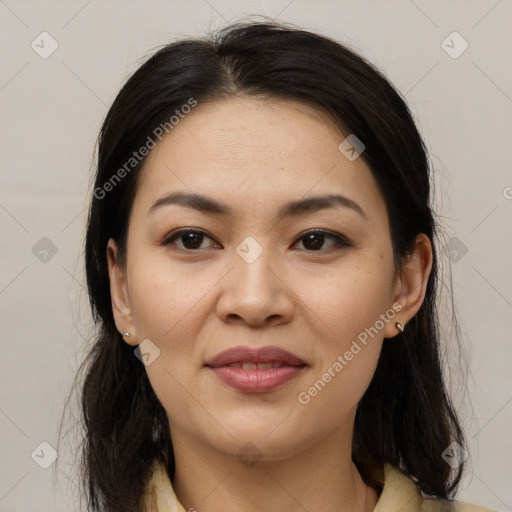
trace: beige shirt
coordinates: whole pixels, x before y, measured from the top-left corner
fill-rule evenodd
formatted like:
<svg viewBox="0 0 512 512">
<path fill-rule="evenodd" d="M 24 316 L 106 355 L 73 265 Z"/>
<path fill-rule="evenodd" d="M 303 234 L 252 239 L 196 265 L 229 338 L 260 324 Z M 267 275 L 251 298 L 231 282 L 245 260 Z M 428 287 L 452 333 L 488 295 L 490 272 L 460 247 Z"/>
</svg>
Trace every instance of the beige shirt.
<svg viewBox="0 0 512 512">
<path fill-rule="evenodd" d="M 438 499 L 423 498 L 414 481 L 389 464 L 384 464 L 384 486 L 373 512 L 496 512 L 491 509 L 461 501 L 446 501 Z M 170 480 L 164 466 L 155 464 L 153 473 L 147 488 L 145 505 L 147 512 L 188 512 L 178 500 L 175 494 Z M 196 511 L 191 507 L 190 512 Z"/>
</svg>

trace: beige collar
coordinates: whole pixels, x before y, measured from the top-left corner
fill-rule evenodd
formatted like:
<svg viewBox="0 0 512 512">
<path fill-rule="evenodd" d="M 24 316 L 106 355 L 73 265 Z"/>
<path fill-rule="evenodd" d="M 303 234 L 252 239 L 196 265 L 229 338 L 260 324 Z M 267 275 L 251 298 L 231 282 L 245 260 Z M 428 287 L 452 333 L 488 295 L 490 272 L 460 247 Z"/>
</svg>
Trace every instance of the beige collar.
<svg viewBox="0 0 512 512">
<path fill-rule="evenodd" d="M 373 512 L 421 512 L 425 511 L 434 512 L 447 510 L 444 500 L 425 499 L 417 488 L 413 480 L 390 464 L 384 464 L 384 486 Z M 147 488 L 146 499 L 146 512 L 187 512 L 174 493 L 170 479 L 164 466 L 159 464 L 155 464 L 151 478 Z M 453 510 L 457 512 L 494 512 L 489 509 L 457 501 L 456 506 Z"/>
</svg>

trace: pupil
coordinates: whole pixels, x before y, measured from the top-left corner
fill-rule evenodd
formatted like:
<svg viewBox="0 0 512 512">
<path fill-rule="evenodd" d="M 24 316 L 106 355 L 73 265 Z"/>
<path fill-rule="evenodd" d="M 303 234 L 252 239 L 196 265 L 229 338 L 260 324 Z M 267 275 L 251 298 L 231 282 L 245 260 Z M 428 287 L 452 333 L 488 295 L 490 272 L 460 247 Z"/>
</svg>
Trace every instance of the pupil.
<svg viewBox="0 0 512 512">
<path fill-rule="evenodd" d="M 307 248 L 306 244 L 316 239 L 318 243 L 312 242 L 314 243 L 310 244 L 310 248 L 314 250 L 321 248 L 323 244 L 323 239 L 324 235 L 320 234 L 311 234 L 306 236 L 305 242 L 304 244 L 306 248 Z M 318 239 L 320 239 L 319 243 Z"/>
<path fill-rule="evenodd" d="M 186 233 L 184 236 L 183 234 L 184 240 L 183 242 L 185 247 L 189 249 L 193 249 L 197 248 L 201 245 L 200 240 L 201 234 L 193 233 Z M 188 243 L 191 243 L 193 247 L 187 247 Z"/>
</svg>

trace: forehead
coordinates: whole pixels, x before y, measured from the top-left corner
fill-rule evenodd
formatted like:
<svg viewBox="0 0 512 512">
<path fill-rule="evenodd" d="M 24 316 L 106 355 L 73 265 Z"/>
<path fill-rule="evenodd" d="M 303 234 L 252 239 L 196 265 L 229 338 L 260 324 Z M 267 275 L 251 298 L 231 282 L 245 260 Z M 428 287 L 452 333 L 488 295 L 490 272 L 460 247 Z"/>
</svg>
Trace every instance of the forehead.
<svg viewBox="0 0 512 512">
<path fill-rule="evenodd" d="M 266 160 L 273 161 L 280 156 L 286 155 L 290 157 L 295 153 L 307 153 L 319 159 L 328 158 L 333 144 L 337 147 L 343 136 L 339 128 L 328 115 L 313 107 L 296 101 L 247 96 L 242 96 L 199 104 L 189 115 L 185 116 L 169 135 L 169 146 L 177 146 L 184 142 L 195 147 L 198 151 L 197 157 L 215 154 L 219 157 L 231 161 L 239 157 L 244 159 L 258 151 L 258 162 Z"/>
<path fill-rule="evenodd" d="M 216 197 L 221 196 L 228 203 L 243 205 L 280 202 L 283 197 L 296 199 L 300 196 L 338 192 L 350 195 L 356 201 L 368 204 L 370 210 L 379 206 L 382 198 L 369 168 L 361 158 L 351 161 L 339 150 L 339 146 L 346 136 L 330 117 L 309 105 L 294 101 L 252 97 L 235 97 L 198 105 L 175 126 L 149 154 L 143 168 L 136 200 L 147 203 L 164 194 L 177 190 L 201 193 Z"/>
</svg>

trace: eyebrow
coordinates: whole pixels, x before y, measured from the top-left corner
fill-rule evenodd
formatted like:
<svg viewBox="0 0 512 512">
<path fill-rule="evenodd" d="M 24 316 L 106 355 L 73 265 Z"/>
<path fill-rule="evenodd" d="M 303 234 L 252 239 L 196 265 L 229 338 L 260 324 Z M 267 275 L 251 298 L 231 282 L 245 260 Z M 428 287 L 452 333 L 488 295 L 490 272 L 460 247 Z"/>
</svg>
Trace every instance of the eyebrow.
<svg viewBox="0 0 512 512">
<path fill-rule="evenodd" d="M 359 204 L 344 195 L 336 194 L 329 194 L 327 195 L 317 196 L 288 202 L 281 206 L 277 214 L 278 217 L 294 217 L 323 210 L 341 206 L 353 210 L 367 220 L 367 215 Z M 158 199 L 149 209 L 148 215 L 152 214 L 158 209 L 163 206 L 175 204 L 209 214 L 228 216 L 233 213 L 233 209 L 228 205 L 210 197 L 195 193 L 186 193 L 177 191 Z"/>
</svg>

